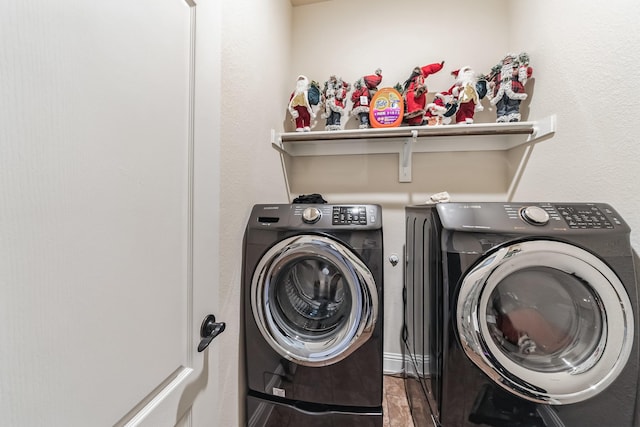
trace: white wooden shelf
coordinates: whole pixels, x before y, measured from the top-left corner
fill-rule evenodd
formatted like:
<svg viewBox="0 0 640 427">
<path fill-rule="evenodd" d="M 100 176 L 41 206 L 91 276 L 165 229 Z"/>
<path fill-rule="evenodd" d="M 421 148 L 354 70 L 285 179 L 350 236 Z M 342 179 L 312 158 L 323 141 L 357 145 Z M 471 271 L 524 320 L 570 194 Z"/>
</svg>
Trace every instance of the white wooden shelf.
<svg viewBox="0 0 640 427">
<path fill-rule="evenodd" d="M 549 137 L 556 132 L 556 116 L 552 115 L 541 120 L 524 122 L 506 123 L 461 124 L 451 125 L 360 129 L 336 131 L 291 132 L 277 134 L 272 130 L 271 140 L 273 148 L 285 155 L 296 156 L 316 156 L 370 154 L 399 154 L 399 182 L 411 182 L 412 153 L 471 151 L 507 151 L 518 146 L 538 142 Z"/>
</svg>

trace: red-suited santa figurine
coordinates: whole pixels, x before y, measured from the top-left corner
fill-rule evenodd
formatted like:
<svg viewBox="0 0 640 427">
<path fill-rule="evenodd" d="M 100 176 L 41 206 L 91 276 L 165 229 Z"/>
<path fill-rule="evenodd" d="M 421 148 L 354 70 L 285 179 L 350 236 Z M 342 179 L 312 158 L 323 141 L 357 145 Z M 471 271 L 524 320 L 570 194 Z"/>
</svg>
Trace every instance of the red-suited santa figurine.
<svg viewBox="0 0 640 427">
<path fill-rule="evenodd" d="M 357 117 L 360 122 L 359 128 L 364 129 L 370 127 L 369 119 L 370 103 L 372 97 L 367 86 L 363 84 L 363 80 L 359 80 L 354 83 L 354 90 L 352 93 L 351 98 L 353 105 L 351 113 L 353 116 Z"/>
<path fill-rule="evenodd" d="M 484 110 L 480 102 L 482 97 L 477 90 L 478 77 L 471 67 L 466 66 L 451 73 L 456 79 L 454 85 L 450 88 L 450 92 L 458 105 L 455 120 L 457 124 L 473 124 L 475 112 Z"/>
<path fill-rule="evenodd" d="M 449 124 L 451 121 L 451 109 L 453 108 L 451 102 L 451 95 L 447 92 L 439 92 L 434 95 L 434 101 L 427 104 L 426 109 L 425 117 L 429 126 L 435 126 L 445 124 Z"/>
<path fill-rule="evenodd" d="M 405 111 L 404 119 L 407 124 L 415 126 L 423 125 L 426 111 L 426 98 L 427 88 L 425 80 L 428 76 L 441 70 L 444 65 L 444 60 L 440 63 L 435 63 L 420 67 L 415 67 L 410 76 L 404 83 Z"/>
<path fill-rule="evenodd" d="M 323 98 L 325 101 L 325 112 L 322 117 L 327 119 L 325 129 L 329 131 L 337 130 L 341 130 L 341 118 L 344 111 L 348 92 L 350 89 L 350 83 L 344 82 L 340 78 L 333 75 L 324 83 Z"/>
<path fill-rule="evenodd" d="M 297 77 L 296 87 L 290 98 L 288 109 L 292 117 L 295 121 L 297 132 L 310 131 L 311 126 L 311 122 L 315 117 L 315 113 L 309 100 L 309 91 L 310 85 L 306 76 L 302 75 Z"/>
<path fill-rule="evenodd" d="M 491 94 L 489 95 L 491 104 L 496 106 L 497 119 L 496 122 L 517 122 L 521 120 L 520 107 L 520 102 L 527 98 L 524 87 L 527 81 L 531 76 L 533 71 L 529 64 L 529 58 L 528 54 L 524 52 L 518 55 L 512 54 L 507 54 L 503 59 L 501 63 L 493 67 L 491 73 L 487 78 Z"/>
</svg>

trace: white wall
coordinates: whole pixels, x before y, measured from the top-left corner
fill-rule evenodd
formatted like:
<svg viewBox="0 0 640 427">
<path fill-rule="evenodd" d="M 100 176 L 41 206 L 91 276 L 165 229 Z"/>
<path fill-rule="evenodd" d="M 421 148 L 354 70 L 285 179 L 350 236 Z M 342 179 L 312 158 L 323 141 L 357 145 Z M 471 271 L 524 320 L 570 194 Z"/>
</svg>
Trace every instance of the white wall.
<svg viewBox="0 0 640 427">
<path fill-rule="evenodd" d="M 529 52 L 535 76 L 526 86 L 531 95 L 524 110 L 532 120 L 557 113 L 558 127 L 555 137 L 535 145 L 513 196 L 513 200 L 548 201 L 599 201 L 611 203 L 631 225 L 634 248 L 640 248 L 640 181 L 637 170 L 640 147 L 632 125 L 639 113 L 640 90 L 636 70 L 640 62 L 635 50 L 640 38 L 633 19 L 640 15 L 640 4 L 633 0 L 608 2 L 496 0 L 462 0 L 452 4 L 419 0 L 336 0 L 292 8 L 287 0 L 234 0 L 223 5 L 223 93 L 222 166 L 221 296 L 229 333 L 237 335 L 237 346 L 229 348 L 225 366 L 220 366 L 223 414 L 228 416 L 220 425 L 237 425 L 242 407 L 240 311 L 241 240 L 248 213 L 253 203 L 289 201 L 278 153 L 270 147 L 270 129 L 280 131 L 291 125 L 285 108 L 298 73 L 323 83 L 333 72 L 351 83 L 381 66 L 386 87 L 405 80 L 414 66 L 445 60 L 445 70 L 426 79 L 431 91 L 447 89 L 453 82 L 449 72 L 466 64 L 484 73 L 508 52 Z M 298 159 L 290 165 L 290 188 L 293 195 L 320 191 L 330 202 L 372 202 L 384 205 L 385 256 L 401 254 L 404 241 L 404 205 L 424 202 L 429 194 L 447 190 L 454 200 L 507 200 L 509 175 L 520 153 L 508 158 L 494 153 L 446 153 L 414 155 L 413 183 L 397 183 L 397 158 L 384 155 Z M 386 263 L 385 278 L 385 353 L 400 353 L 399 334 L 402 317 L 402 270 Z M 477 117 L 488 122 L 495 119 L 490 110 Z M 358 126 L 351 120 L 346 127 Z"/>
<path fill-rule="evenodd" d="M 243 419 L 244 379 L 242 372 L 242 348 L 240 290 L 243 234 L 251 207 L 256 203 L 288 202 L 279 157 L 270 144 L 270 129 L 281 126 L 283 112 L 278 108 L 280 99 L 290 91 L 287 75 L 290 63 L 291 7 L 288 0 L 235 0 L 223 2 L 222 79 L 221 179 L 220 282 L 219 306 L 224 310 L 217 317 L 228 324 L 225 333 L 235 337 L 233 346 L 222 351 L 222 364 L 218 366 L 220 390 L 219 413 L 223 416 L 218 426 L 240 426 Z"/>
<path fill-rule="evenodd" d="M 515 44 L 528 45 L 537 77 L 535 99 L 530 102 L 531 115 L 535 117 L 555 111 L 558 116 L 558 131 L 553 139 L 535 147 L 515 196 L 516 200 L 599 201 L 611 203 L 630 224 L 632 231 L 632 244 L 637 251 L 640 247 L 640 146 L 634 124 L 640 113 L 640 79 L 638 69 L 640 62 L 636 47 L 640 45 L 640 31 L 637 26 L 637 18 L 640 14 L 640 3 L 630 0 L 584 2 L 574 1 L 557 2 L 546 0 L 531 2 L 513 1 L 512 21 L 520 23 L 510 31 Z"/>
<path fill-rule="evenodd" d="M 507 12 L 504 6 L 506 0 L 485 0 L 481 3 L 471 0 L 461 0 L 450 6 L 436 1 L 410 0 L 389 1 L 381 0 L 336 0 L 294 8 L 293 17 L 292 65 L 289 78 L 294 83 L 296 74 L 306 74 L 322 84 L 333 73 L 352 83 L 364 75 L 371 74 L 379 67 L 383 70 L 382 86 L 391 86 L 404 82 L 414 67 L 445 60 L 445 69 L 427 78 L 426 83 L 430 90 L 447 90 L 455 81 L 449 72 L 466 65 L 487 72 L 494 63 L 502 57 L 508 46 L 503 23 Z"/>
</svg>

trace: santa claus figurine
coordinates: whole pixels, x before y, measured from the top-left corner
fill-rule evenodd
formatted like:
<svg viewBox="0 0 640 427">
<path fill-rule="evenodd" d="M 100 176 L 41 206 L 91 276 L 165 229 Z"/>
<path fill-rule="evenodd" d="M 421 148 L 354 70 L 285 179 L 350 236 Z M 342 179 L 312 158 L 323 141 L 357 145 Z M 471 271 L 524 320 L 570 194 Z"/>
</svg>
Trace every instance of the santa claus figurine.
<svg viewBox="0 0 640 427">
<path fill-rule="evenodd" d="M 370 91 L 366 85 L 364 85 L 362 80 L 359 80 L 354 83 L 354 91 L 352 92 L 351 99 L 353 104 L 353 108 L 351 112 L 353 116 L 357 117 L 360 122 L 359 129 L 370 128 L 369 120 L 370 102 L 372 97 Z"/>
<path fill-rule="evenodd" d="M 528 54 L 524 53 L 517 55 L 509 53 L 505 56 L 500 64 L 493 67 L 491 73 L 486 78 L 489 83 L 490 93 L 490 103 L 496 106 L 497 119 L 496 122 L 517 122 L 521 120 L 520 107 L 521 102 L 528 97 L 524 87 L 527 81 L 532 76 L 532 69 L 529 65 L 529 58 Z"/>
<path fill-rule="evenodd" d="M 288 106 L 288 110 L 295 121 L 297 132 L 310 131 L 311 127 L 311 122 L 315 117 L 315 115 L 309 93 L 310 85 L 306 76 L 301 75 L 297 77 L 296 87 L 290 98 Z"/>
<path fill-rule="evenodd" d="M 444 60 L 440 63 L 435 63 L 420 67 L 415 67 L 411 74 L 404 84 L 405 111 L 404 118 L 405 122 L 410 125 L 418 126 L 423 124 L 426 111 L 426 98 L 427 88 L 425 80 L 428 76 L 441 70 L 444 65 Z"/>
<path fill-rule="evenodd" d="M 480 95 L 477 89 L 478 81 L 478 77 L 471 67 L 466 66 L 451 73 L 456 79 L 454 85 L 450 88 L 450 92 L 457 104 L 457 108 L 455 120 L 457 124 L 473 124 L 475 112 L 484 110 L 480 102 L 484 94 Z"/>
<path fill-rule="evenodd" d="M 324 84 L 323 97 L 325 104 L 325 112 L 322 117 L 327 119 L 325 129 L 329 131 L 337 130 L 341 130 L 341 118 L 345 108 L 346 97 L 350 88 L 350 84 L 346 82 L 343 82 L 341 78 L 332 75 Z"/>
<path fill-rule="evenodd" d="M 455 107 L 451 102 L 451 94 L 447 92 L 439 92 L 434 95 L 434 101 L 427 104 L 425 116 L 428 126 L 435 126 L 445 124 L 449 124 L 451 121 L 451 116 L 455 111 Z"/>
</svg>

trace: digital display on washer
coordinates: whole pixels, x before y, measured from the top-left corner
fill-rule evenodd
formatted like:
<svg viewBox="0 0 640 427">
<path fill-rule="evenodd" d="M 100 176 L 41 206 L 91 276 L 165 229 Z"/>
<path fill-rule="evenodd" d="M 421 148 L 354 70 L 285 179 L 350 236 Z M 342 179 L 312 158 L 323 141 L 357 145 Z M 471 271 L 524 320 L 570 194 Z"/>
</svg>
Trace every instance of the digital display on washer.
<svg viewBox="0 0 640 427">
<path fill-rule="evenodd" d="M 367 225 L 367 214 L 365 206 L 334 206 L 333 209 L 332 224 L 335 225 Z"/>
<path fill-rule="evenodd" d="M 605 228 L 610 229 L 614 228 L 612 223 L 608 220 L 599 208 L 593 205 L 588 205 L 557 205 L 555 206 L 558 211 L 569 227 L 575 229 L 596 229 Z"/>
</svg>

